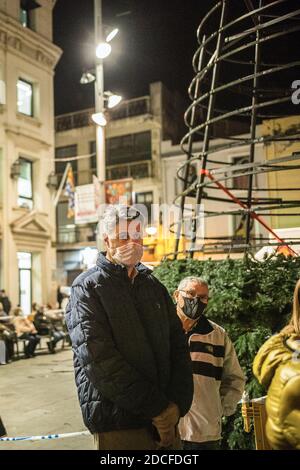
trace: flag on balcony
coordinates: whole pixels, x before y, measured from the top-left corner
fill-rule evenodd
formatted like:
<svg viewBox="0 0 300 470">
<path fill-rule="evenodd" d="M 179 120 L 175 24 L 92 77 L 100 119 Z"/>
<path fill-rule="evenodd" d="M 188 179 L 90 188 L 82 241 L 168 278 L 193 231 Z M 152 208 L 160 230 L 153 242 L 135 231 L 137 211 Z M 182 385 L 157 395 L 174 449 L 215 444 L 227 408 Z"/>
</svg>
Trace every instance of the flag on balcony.
<svg viewBox="0 0 300 470">
<path fill-rule="evenodd" d="M 68 209 L 67 218 L 71 218 L 74 217 L 75 201 L 75 190 L 74 177 L 73 172 L 71 164 L 70 166 L 67 174 L 65 190 L 65 194 L 68 198 Z"/>
</svg>

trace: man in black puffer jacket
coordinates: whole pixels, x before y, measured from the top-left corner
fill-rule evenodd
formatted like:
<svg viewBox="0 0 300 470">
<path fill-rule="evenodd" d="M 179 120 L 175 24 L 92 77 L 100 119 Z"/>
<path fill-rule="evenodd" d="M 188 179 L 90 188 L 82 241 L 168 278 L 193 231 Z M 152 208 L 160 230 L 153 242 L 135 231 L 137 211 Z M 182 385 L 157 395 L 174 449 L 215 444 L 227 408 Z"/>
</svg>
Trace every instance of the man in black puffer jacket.
<svg viewBox="0 0 300 470">
<path fill-rule="evenodd" d="M 107 209 L 102 225 L 107 252 L 100 253 L 95 267 L 80 275 L 72 285 L 71 296 L 66 312 L 66 320 L 73 347 L 76 384 L 85 426 L 94 434 L 97 448 L 104 450 L 150 450 L 159 447 L 177 448 L 178 442 L 177 425 L 179 418 L 187 413 L 192 402 L 193 386 L 191 364 L 185 337 L 173 303 L 165 287 L 154 277 L 149 269 L 139 262 L 142 255 L 141 223 L 142 216 L 137 210 L 129 206 L 114 206 Z"/>
</svg>

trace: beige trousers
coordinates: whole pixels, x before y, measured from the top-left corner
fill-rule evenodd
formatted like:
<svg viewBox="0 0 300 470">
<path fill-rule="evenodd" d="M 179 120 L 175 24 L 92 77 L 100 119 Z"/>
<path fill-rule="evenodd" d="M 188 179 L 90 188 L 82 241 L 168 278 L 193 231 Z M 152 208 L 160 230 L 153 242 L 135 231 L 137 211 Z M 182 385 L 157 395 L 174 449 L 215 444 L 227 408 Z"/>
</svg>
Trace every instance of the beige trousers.
<svg viewBox="0 0 300 470">
<path fill-rule="evenodd" d="M 155 441 L 155 439 L 150 430 L 146 428 L 141 428 L 139 429 L 135 429 L 97 433 L 93 435 L 96 450 L 159 450 L 160 448 Z M 176 428 L 176 437 L 173 445 L 167 448 L 169 450 L 181 450 L 182 448 L 178 431 Z"/>
</svg>

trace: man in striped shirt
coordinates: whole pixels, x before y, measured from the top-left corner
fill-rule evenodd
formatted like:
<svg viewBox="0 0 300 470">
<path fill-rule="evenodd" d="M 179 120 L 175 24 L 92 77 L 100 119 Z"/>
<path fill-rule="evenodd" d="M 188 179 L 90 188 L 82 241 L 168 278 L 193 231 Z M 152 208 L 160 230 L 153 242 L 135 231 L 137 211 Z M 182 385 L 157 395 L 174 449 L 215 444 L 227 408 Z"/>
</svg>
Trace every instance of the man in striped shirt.
<svg viewBox="0 0 300 470">
<path fill-rule="evenodd" d="M 192 360 L 194 384 L 194 395 L 192 405 L 189 411 L 179 422 L 179 428 L 184 450 L 218 450 L 221 437 L 221 428 L 222 416 L 229 416 L 234 413 L 238 402 L 241 399 L 245 383 L 245 378 L 237 358 L 233 345 L 224 329 L 215 323 L 207 319 L 204 314 L 209 298 L 209 291 L 207 283 L 198 277 L 187 277 L 181 281 L 174 295 L 177 303 L 177 312 L 187 336 Z"/>
</svg>

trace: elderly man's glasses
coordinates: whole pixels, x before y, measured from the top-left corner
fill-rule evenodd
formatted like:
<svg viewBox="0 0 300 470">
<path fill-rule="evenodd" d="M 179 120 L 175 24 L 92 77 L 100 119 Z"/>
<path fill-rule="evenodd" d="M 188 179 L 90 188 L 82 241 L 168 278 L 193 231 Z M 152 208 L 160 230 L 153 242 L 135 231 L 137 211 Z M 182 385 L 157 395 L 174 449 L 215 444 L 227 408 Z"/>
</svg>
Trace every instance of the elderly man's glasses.
<svg viewBox="0 0 300 470">
<path fill-rule="evenodd" d="M 208 302 L 209 298 L 209 296 L 207 295 L 194 295 L 193 293 L 179 289 L 180 292 L 186 294 L 182 297 L 190 298 L 191 299 L 195 299 L 197 298 L 204 302 Z"/>
<path fill-rule="evenodd" d="M 131 233 L 127 232 L 123 231 L 125 232 L 121 232 L 118 234 L 118 238 L 121 240 L 140 240 L 143 238 L 143 234 L 141 232 L 137 232 Z"/>
</svg>

